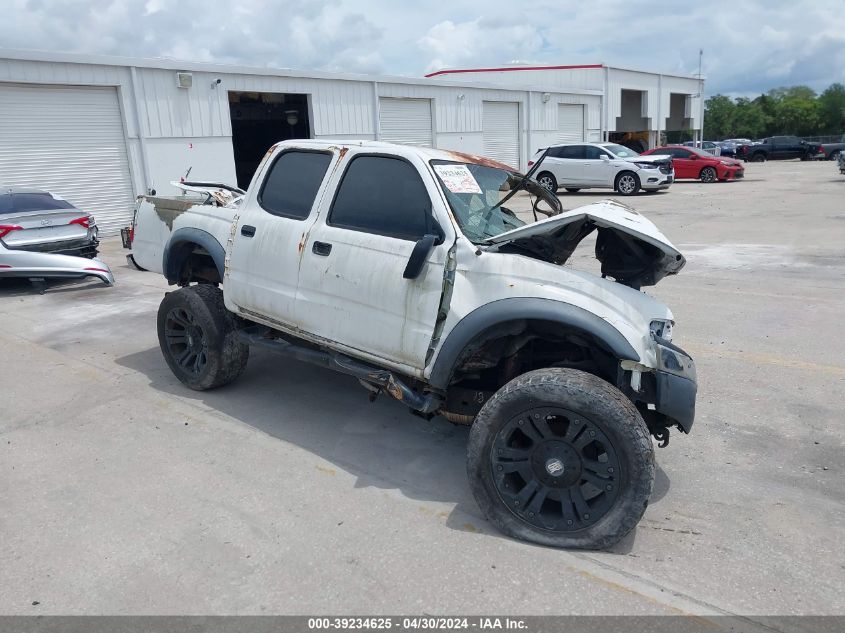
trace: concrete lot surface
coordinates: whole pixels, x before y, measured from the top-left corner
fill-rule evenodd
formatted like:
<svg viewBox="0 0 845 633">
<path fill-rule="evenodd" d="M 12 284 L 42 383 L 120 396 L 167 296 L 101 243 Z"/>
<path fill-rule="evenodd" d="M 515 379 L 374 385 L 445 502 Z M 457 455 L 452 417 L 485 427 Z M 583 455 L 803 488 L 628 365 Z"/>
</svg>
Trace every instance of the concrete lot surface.
<svg viewBox="0 0 845 633">
<path fill-rule="evenodd" d="M 840 335 L 845 307 L 845 182 L 832 163 L 749 163 L 745 182 L 711 184 L 678 181 L 668 192 L 628 200 L 661 227 L 690 260 L 683 273 L 647 290 L 671 305 L 676 317 L 675 341 L 696 357 L 700 383 L 697 417 L 691 436 L 673 433 L 669 447 L 657 450 L 658 470 L 652 501 L 639 527 L 611 552 L 579 553 L 542 548 L 504 538 L 480 514 L 466 482 L 464 456 L 467 430 L 438 419 L 426 423 L 385 397 L 372 404 L 354 379 L 254 350 L 247 370 L 238 382 L 214 392 L 196 393 L 184 388 L 169 372 L 158 348 L 154 316 L 167 284 L 158 276 L 127 268 L 119 243 L 110 239 L 102 249 L 118 280 L 112 289 L 92 282 L 51 285 L 44 296 L 19 283 L 0 287 L 1 407 L 0 432 L 0 614 L 318 614 L 322 613 L 675 614 L 845 614 L 845 424 L 845 338 Z M 560 194 L 566 209 L 611 196 L 611 192 Z M 585 244 L 575 265 L 592 255 Z"/>
</svg>

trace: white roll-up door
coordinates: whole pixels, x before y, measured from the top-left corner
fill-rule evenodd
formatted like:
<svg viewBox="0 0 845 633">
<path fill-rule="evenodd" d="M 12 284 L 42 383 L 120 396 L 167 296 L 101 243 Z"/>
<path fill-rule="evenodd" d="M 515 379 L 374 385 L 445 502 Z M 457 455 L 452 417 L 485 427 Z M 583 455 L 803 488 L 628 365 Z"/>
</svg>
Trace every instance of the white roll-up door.
<svg viewBox="0 0 845 633">
<path fill-rule="evenodd" d="M 557 142 L 579 142 L 584 140 L 584 105 L 563 104 L 558 105 L 558 131 Z"/>
<path fill-rule="evenodd" d="M 0 184 L 45 189 L 63 197 L 80 209 L 94 214 L 102 236 L 114 234 L 131 220 L 134 198 L 121 113 L 115 88 L 104 88 L 8 85 L 0 85 Z"/>
<path fill-rule="evenodd" d="M 431 103 L 430 99 L 410 99 L 381 97 L 379 101 L 380 141 L 410 145 L 432 147 L 432 124 Z"/>
<path fill-rule="evenodd" d="M 520 163 L 519 103 L 514 102 L 503 102 L 483 101 L 483 141 L 484 155 L 519 170 Z"/>
</svg>

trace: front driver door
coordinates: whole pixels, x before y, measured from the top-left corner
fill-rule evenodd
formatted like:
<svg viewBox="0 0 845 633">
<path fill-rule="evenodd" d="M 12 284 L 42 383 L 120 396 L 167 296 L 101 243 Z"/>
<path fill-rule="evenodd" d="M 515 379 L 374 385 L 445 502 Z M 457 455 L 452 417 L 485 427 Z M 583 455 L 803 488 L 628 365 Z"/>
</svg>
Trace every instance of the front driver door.
<svg viewBox="0 0 845 633">
<path fill-rule="evenodd" d="M 673 159 L 673 165 L 676 178 L 698 178 L 698 174 L 696 168 L 696 160 L 692 159 L 693 154 L 689 151 L 684 149 L 672 149 L 671 152 Z M 654 153 L 663 153 L 658 150 Z"/>
<path fill-rule="evenodd" d="M 432 178 L 422 160 L 350 150 L 345 159 L 345 169 L 333 179 L 339 181 L 333 201 L 326 200 L 305 246 L 297 294 L 297 317 L 306 331 L 317 337 L 360 352 L 363 357 L 373 356 L 418 375 L 422 374 L 439 310 L 447 253 L 455 235 L 445 234 L 435 221 L 433 204 L 443 204 Z M 403 273 L 417 241 L 425 235 L 441 234 L 417 279 L 404 279 Z"/>
</svg>

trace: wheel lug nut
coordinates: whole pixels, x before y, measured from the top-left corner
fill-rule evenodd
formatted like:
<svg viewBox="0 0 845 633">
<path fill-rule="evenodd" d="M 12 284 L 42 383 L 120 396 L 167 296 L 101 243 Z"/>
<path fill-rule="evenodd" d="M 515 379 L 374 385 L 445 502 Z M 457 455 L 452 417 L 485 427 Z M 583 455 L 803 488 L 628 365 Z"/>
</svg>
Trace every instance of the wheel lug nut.
<svg viewBox="0 0 845 633">
<path fill-rule="evenodd" d="M 529 512 L 529 517 L 533 517 L 534 515 L 534 513 L 533 512 Z"/>
<path fill-rule="evenodd" d="M 612 473 L 614 472 L 614 468 L 612 467 L 610 467 L 607 469 L 608 473 Z"/>
<path fill-rule="evenodd" d="M 584 514 L 584 519 L 587 520 L 591 517 L 590 516 L 589 514 Z"/>
<path fill-rule="evenodd" d="M 535 413 L 534 416 L 535 419 L 539 419 L 540 415 L 539 417 L 539 414 Z"/>
<path fill-rule="evenodd" d="M 524 425 L 524 421 L 523 420 L 519 420 L 518 424 L 521 426 Z"/>
<path fill-rule="evenodd" d="M 592 430 L 589 432 L 590 436 L 595 436 L 596 432 Z"/>
<path fill-rule="evenodd" d="M 499 465 L 498 468 L 499 471 L 502 471 L 503 470 L 503 466 L 501 465 Z"/>
<path fill-rule="evenodd" d="M 573 523 L 573 521 L 571 520 L 567 520 L 567 525 L 572 525 Z"/>
<path fill-rule="evenodd" d="M 519 506 L 519 501 L 515 501 L 514 504 L 515 506 Z"/>
<path fill-rule="evenodd" d="M 606 486 L 606 490 L 611 491 L 613 488 L 613 486 L 609 484 Z"/>
</svg>

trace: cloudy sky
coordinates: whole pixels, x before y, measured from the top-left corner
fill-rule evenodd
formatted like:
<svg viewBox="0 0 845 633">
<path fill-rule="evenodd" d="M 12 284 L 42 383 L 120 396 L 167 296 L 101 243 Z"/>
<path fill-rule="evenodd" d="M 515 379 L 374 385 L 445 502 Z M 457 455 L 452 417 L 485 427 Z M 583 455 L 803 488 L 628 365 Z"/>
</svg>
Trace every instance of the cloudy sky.
<svg viewBox="0 0 845 633">
<path fill-rule="evenodd" d="M 806 84 L 820 91 L 834 81 L 845 82 L 845 0 L 710 0 L 706 2 L 673 0 L 534 0 L 527 2 L 492 0 L 132 0 L 3 0 L 0 47 L 65 51 L 281 67 L 416 76 L 442 68 L 494 66 L 518 62 L 542 64 L 605 63 L 665 72 L 697 73 L 698 49 L 703 47 L 707 93 L 754 94 L 782 85 Z"/>
</svg>

